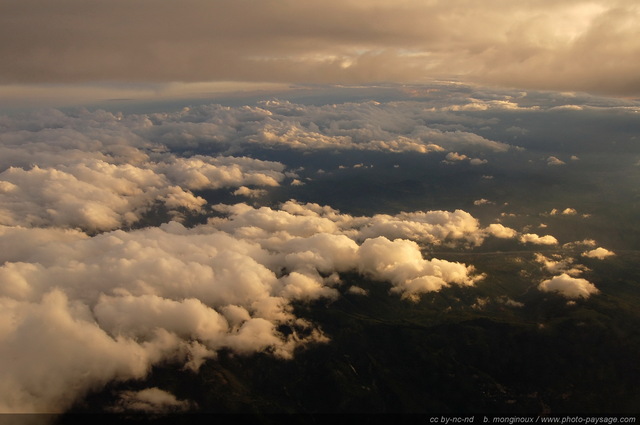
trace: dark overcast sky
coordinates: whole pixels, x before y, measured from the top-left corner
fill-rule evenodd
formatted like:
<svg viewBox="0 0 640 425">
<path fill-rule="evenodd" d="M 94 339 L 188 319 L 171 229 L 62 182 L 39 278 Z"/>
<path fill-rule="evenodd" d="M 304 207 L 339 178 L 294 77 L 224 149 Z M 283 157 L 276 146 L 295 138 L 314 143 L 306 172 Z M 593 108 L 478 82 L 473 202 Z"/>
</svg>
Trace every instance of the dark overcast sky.
<svg viewBox="0 0 640 425">
<path fill-rule="evenodd" d="M 435 78 L 455 78 L 463 81 L 533 89 L 598 92 L 619 96 L 639 96 L 640 86 L 640 7 L 635 0 L 613 0 L 521 1 L 491 0 L 480 2 L 457 0 L 292 1 L 210 0 L 3 0 L 0 7 L 0 88 L 7 96 L 34 95 L 34 84 L 154 83 L 158 84 L 232 81 L 282 83 L 363 84 L 377 82 L 416 83 Z"/>
</svg>

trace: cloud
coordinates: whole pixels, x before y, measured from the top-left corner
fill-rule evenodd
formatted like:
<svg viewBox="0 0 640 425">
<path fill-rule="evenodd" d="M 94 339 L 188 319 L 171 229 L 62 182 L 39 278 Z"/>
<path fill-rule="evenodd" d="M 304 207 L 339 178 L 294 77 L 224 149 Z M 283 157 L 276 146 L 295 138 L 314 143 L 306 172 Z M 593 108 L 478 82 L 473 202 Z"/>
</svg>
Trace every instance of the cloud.
<svg viewBox="0 0 640 425">
<path fill-rule="evenodd" d="M 3 130 L 0 137 L 0 172 L 12 166 L 27 170 L 36 166 L 43 168 L 102 162 L 113 165 L 128 165 L 151 170 L 186 190 L 196 190 L 246 185 L 275 186 L 283 181 L 283 175 L 297 179 L 279 163 L 248 158 L 239 155 L 255 148 L 287 149 L 307 151 L 329 150 L 347 151 L 414 152 L 424 154 L 450 149 L 495 152 L 507 152 L 511 145 L 479 136 L 463 126 L 452 131 L 428 127 L 425 123 L 423 106 L 414 102 L 398 102 L 391 104 L 368 102 L 313 106 L 273 100 L 260 103 L 256 106 L 228 107 L 205 105 L 184 108 L 176 112 L 122 115 L 103 111 L 67 113 L 55 110 L 36 111 L 30 114 L 0 118 Z M 200 150 L 210 152 L 209 156 L 192 154 Z M 172 149 L 183 153 L 179 155 L 171 154 Z"/>
<path fill-rule="evenodd" d="M 562 272 L 571 276 L 576 276 L 580 275 L 583 271 L 587 270 L 586 267 L 579 265 L 573 265 L 573 260 L 569 258 L 563 258 L 559 255 L 553 256 L 557 259 L 555 260 L 546 257 L 542 254 L 536 253 L 535 258 L 536 262 L 542 264 L 546 270 L 551 273 L 558 273 Z"/>
<path fill-rule="evenodd" d="M 344 235 L 326 233 L 322 232 L 305 238 L 297 237 L 292 238 L 281 244 L 281 251 L 285 254 L 284 261 L 284 265 L 290 269 L 305 270 L 310 267 L 322 273 L 327 274 L 334 272 L 343 272 L 352 269 L 358 261 L 358 244 L 350 238 Z"/>
<path fill-rule="evenodd" d="M 73 232 L 50 229 L 9 228 L 8 232 L 21 241 L 20 261 L 6 261 L 16 253 L 3 254 L 0 325 L 0 410 L 4 412 L 40 412 L 63 411 L 80 396 L 113 380 L 139 379 L 145 376 L 152 365 L 166 361 L 177 362 L 195 370 L 220 347 L 227 347 L 239 353 L 249 353 L 266 350 L 280 357 L 290 357 L 294 348 L 310 342 L 327 340 L 320 332 L 291 315 L 289 303 L 292 299 L 310 299 L 334 295 L 334 291 L 319 282 L 314 286 L 302 281 L 293 273 L 280 278 L 270 269 L 272 256 L 259 246 L 207 228 L 187 229 L 175 222 L 159 228 L 150 228 L 132 232 L 114 231 L 89 238 Z M 288 338 L 276 331 L 276 324 L 288 324 L 294 331 Z M 307 337 L 295 336 L 301 326 L 311 327 Z M 41 344 L 47 345 L 47 350 L 40 350 Z"/>
<path fill-rule="evenodd" d="M 572 249 L 588 247 L 596 247 L 597 243 L 595 240 L 591 239 L 585 239 L 581 241 L 576 241 L 563 244 L 562 248 L 568 249 Z"/>
<path fill-rule="evenodd" d="M 87 307 L 72 301 L 60 290 L 53 290 L 42 297 L 39 301 L 31 303 L 23 302 L 4 297 L 0 299 L 2 306 L 2 329 L 0 351 L 2 362 L 0 369 L 2 399 L 0 409 L 4 413 L 40 413 L 61 412 L 68 408 L 78 395 L 112 380 L 142 378 L 147 372 L 149 363 L 166 351 L 167 334 L 159 335 L 154 342 L 142 346 L 124 338 L 114 339 L 96 326 Z"/>
<path fill-rule="evenodd" d="M 472 132 L 459 129 L 448 131 L 426 126 L 422 117 L 423 109 L 420 105 L 410 102 L 398 102 L 390 105 L 374 102 L 352 103 L 320 106 L 298 105 L 283 101 L 270 101 L 261 103 L 261 110 L 270 115 L 262 115 L 263 119 L 247 122 L 245 142 L 275 148 L 286 148 L 300 150 L 361 150 L 391 152 L 414 152 L 426 154 L 433 152 L 441 152 L 448 148 L 463 149 L 471 148 L 499 152 L 510 150 L 510 145 L 497 141 L 487 139 Z"/>
<path fill-rule="evenodd" d="M 488 306 L 492 304 L 497 304 L 503 306 L 507 306 L 515 308 L 520 308 L 524 307 L 524 304 L 505 296 L 501 296 L 493 299 L 489 297 L 480 297 L 476 298 L 475 303 L 470 306 L 473 308 L 479 310 L 484 310 Z"/>
<path fill-rule="evenodd" d="M 560 211 L 557 209 L 553 209 L 548 213 L 551 215 L 559 215 L 557 214 L 566 215 L 576 215 L 578 211 L 573 208 L 568 207 L 561 211 Z"/>
<path fill-rule="evenodd" d="M 158 201 L 173 210 L 180 207 L 197 211 L 205 204 L 204 200 L 170 183 L 166 178 L 147 169 L 143 169 L 130 165 L 116 165 L 98 161 L 92 161 L 85 164 L 79 164 L 72 166 L 60 166 L 56 169 L 35 167 L 29 170 L 18 168 L 10 168 L 0 174 L 0 179 L 5 182 L 0 198 L 3 206 L 0 210 L 0 218 L 5 225 L 41 226 L 46 225 L 73 227 L 77 226 L 89 230 L 108 230 L 135 223 Z"/>
<path fill-rule="evenodd" d="M 615 255 L 615 253 L 604 248 L 600 247 L 597 248 L 583 253 L 582 252 L 582 256 L 590 258 L 594 258 L 602 260 L 603 259 L 607 258 L 607 257 Z"/>
<path fill-rule="evenodd" d="M 484 231 L 480 228 L 478 220 L 464 210 L 446 211 L 426 211 L 404 212 L 395 215 L 377 214 L 369 217 L 344 214 L 327 206 L 310 203 L 303 204 L 293 201 L 288 201 L 278 210 L 266 207 L 254 208 L 245 204 L 225 205 L 217 205 L 212 208 L 228 217 L 211 219 L 210 222 L 225 231 L 244 237 L 249 237 L 255 240 L 264 240 L 271 244 L 276 244 L 293 236 L 308 237 L 318 232 L 341 233 L 357 241 L 383 236 L 392 239 L 411 239 L 421 243 L 438 245 L 446 243 L 480 245 L 485 235 Z"/>
<path fill-rule="evenodd" d="M 529 243 L 541 245 L 554 245 L 558 243 L 557 239 L 550 235 L 541 236 L 534 234 L 527 233 L 520 236 L 520 242 L 525 243 Z"/>
<path fill-rule="evenodd" d="M 463 103 L 440 107 L 439 110 L 448 111 L 477 111 L 500 110 L 536 110 L 540 108 L 538 106 L 526 107 L 521 106 L 514 102 L 510 99 L 498 100 L 493 99 L 489 100 L 485 99 L 479 99 L 472 97 L 467 97 Z M 527 133 L 527 130 L 516 126 L 506 129 L 506 133 L 523 135 Z"/>
<path fill-rule="evenodd" d="M 223 347 L 240 354 L 266 352 L 289 359 L 297 347 L 328 340 L 314 324 L 296 317 L 291 303 L 340 297 L 341 272 L 358 272 L 369 278 L 389 284 L 390 292 L 411 300 L 452 285 L 471 286 L 484 277 L 467 264 L 423 257 L 420 245 L 408 237 L 427 243 L 481 243 L 485 235 L 475 218 L 463 211 L 434 211 L 368 216 L 352 216 L 326 206 L 288 201 L 278 209 L 240 204 L 215 206 L 221 216 L 211 219 L 208 224 L 187 228 L 177 222 L 131 231 L 116 230 L 89 236 L 79 230 L 0 226 L 0 278 L 4 283 L 0 290 L 0 410 L 4 412 L 36 412 L 63 411 L 81 396 L 112 381 L 144 378 L 153 365 L 170 362 L 195 371 Z M 159 391 L 125 394 L 115 409 L 181 409 L 186 406 Z M 352 288 L 345 291 L 364 295 L 366 291 Z M 281 325 L 292 329 L 286 335 L 279 332 Z M 27 353 L 16 362 L 17 353 Z"/>
<path fill-rule="evenodd" d="M 300 204 L 291 200 L 283 205 L 281 209 L 272 209 L 268 207 L 254 208 L 245 204 L 226 205 L 222 204 L 213 206 L 214 209 L 227 216 L 223 218 L 213 218 L 208 221 L 222 230 L 243 238 L 255 240 L 266 240 L 273 244 L 279 244 L 293 237 L 310 237 L 317 233 L 338 233 L 340 224 L 350 220 L 351 216 L 343 215 L 333 209 L 315 204 Z"/>
<path fill-rule="evenodd" d="M 156 172 L 164 175 L 173 183 L 190 190 L 215 189 L 227 187 L 236 187 L 240 185 L 277 186 L 284 178 L 284 164 L 270 161 L 263 161 L 245 157 L 240 158 L 230 157 L 208 157 L 197 155 L 187 158 L 174 158 L 169 162 L 163 162 L 152 165 Z"/>
<path fill-rule="evenodd" d="M 483 235 L 478 222 L 472 215 L 462 210 L 456 210 L 452 212 L 442 211 L 436 211 L 401 213 L 392 216 L 381 214 L 376 215 L 365 221 L 354 219 L 354 222 L 363 224 L 358 233 L 359 239 L 380 236 L 391 238 L 409 238 L 423 243 L 440 244 L 444 243 L 448 240 L 452 241 L 463 240 L 470 244 L 478 245 L 482 243 Z"/>
<path fill-rule="evenodd" d="M 360 261 L 359 270 L 363 273 L 376 279 L 390 281 L 393 286 L 391 291 L 402 294 L 403 298 L 417 300 L 420 294 L 428 292 L 437 291 L 451 283 L 470 286 L 482 279 L 483 275 L 474 275 L 473 267 L 462 264 L 436 259 L 427 260 L 423 259 L 418 245 L 412 241 L 397 239 L 392 241 L 384 237 L 379 237 L 372 239 L 367 239 L 361 246 L 359 252 Z"/>
<path fill-rule="evenodd" d="M 453 286 L 471 287 L 485 277 L 469 264 L 444 260 L 424 253 L 437 246 L 460 248 L 480 246 L 487 237 L 517 238 L 517 231 L 496 223 L 483 228 L 477 218 L 463 210 L 408 211 L 389 214 L 354 215 L 327 206 L 290 200 L 277 206 L 252 206 L 245 203 L 207 205 L 196 191 L 225 189 L 237 196 L 257 197 L 286 182 L 295 182 L 304 169 L 286 170 L 285 164 L 242 156 L 253 148 L 333 152 L 369 150 L 394 154 L 444 152 L 486 152 L 497 155 L 512 149 L 509 145 L 477 135 L 462 125 L 453 129 L 427 127 L 424 106 L 413 102 L 401 102 L 308 106 L 272 100 L 252 107 L 200 106 L 169 113 L 123 115 L 99 111 L 64 112 L 51 110 L 0 118 L 0 198 L 0 354 L 0 412 L 62 412 L 86 394 L 113 382 L 145 378 L 154 365 L 173 364 L 195 372 L 224 348 L 242 356 L 262 352 L 287 360 L 305 346 L 329 341 L 317 324 L 296 316 L 295 304 L 337 299 L 344 293 L 366 295 L 366 290 L 342 281 L 343 273 L 356 273 L 387 285 L 392 295 L 411 300 Z M 182 410 L 189 406 L 161 389 L 123 393 L 114 410 Z M 132 228 L 157 207 L 165 208 L 174 220 L 157 227 Z M 206 224 L 185 227 L 180 221 L 182 211 L 211 212 Z M 554 237 L 525 234 L 519 239 L 533 243 L 557 243 Z"/>
<path fill-rule="evenodd" d="M 513 229 L 504 226 L 501 224 L 495 223 L 490 225 L 486 228 L 487 233 L 495 237 L 502 238 L 513 238 L 517 235 L 517 231 Z"/>
<path fill-rule="evenodd" d="M 547 165 L 552 166 L 556 166 L 563 165 L 566 163 L 554 156 L 551 156 L 547 158 Z"/>
<path fill-rule="evenodd" d="M 348 293 L 357 295 L 361 295 L 365 296 L 368 295 L 368 291 L 363 288 L 356 286 L 350 286 L 347 291 Z"/>
<path fill-rule="evenodd" d="M 457 4 L 446 1 L 398 3 L 382 0 L 369 4 L 331 0 L 320 5 L 306 2 L 286 6 L 270 0 L 251 6 L 217 1 L 203 2 L 191 0 L 158 4 L 149 0 L 132 3 L 121 0 L 90 2 L 72 0 L 63 5 L 43 4 L 36 0 L 10 1 L 5 8 L 1 25 L 4 42 L 0 54 L 13 59 L 1 69 L 0 80 L 7 84 L 103 81 L 150 82 L 254 81 L 359 84 L 369 82 L 391 81 L 405 83 L 449 75 L 481 82 L 527 88 L 606 91 L 626 95 L 638 94 L 636 51 L 638 47 L 638 9 L 632 0 L 556 3 L 545 1 L 529 5 L 491 0 L 488 4 L 466 5 L 463 14 Z M 151 8 L 156 19 L 146 19 Z"/>
<path fill-rule="evenodd" d="M 452 163 L 454 162 L 468 160 L 471 165 L 482 165 L 488 163 L 488 160 L 484 159 L 476 158 L 470 158 L 464 154 L 460 154 L 457 152 L 449 152 L 445 158 L 445 163 Z"/>
<path fill-rule="evenodd" d="M 79 227 L 91 231 L 103 231 L 136 224 L 146 213 L 161 204 L 177 219 L 180 209 L 199 213 L 206 201 L 191 192 L 204 189 L 237 188 L 242 186 L 275 187 L 285 179 L 285 166 L 281 163 L 244 157 L 222 156 L 201 156 L 179 157 L 167 151 L 166 147 L 137 134 L 151 123 L 146 116 L 123 116 L 102 111 L 90 112 L 82 110 L 75 114 L 67 114 L 54 110 L 45 110 L 18 117 L 5 117 L 2 122 L 3 130 L 0 136 L 0 171 L 0 225 Z"/>
<path fill-rule="evenodd" d="M 465 155 L 461 155 L 456 152 L 449 152 L 446 156 L 445 158 L 449 161 L 460 161 L 468 159 L 469 158 Z"/>
<path fill-rule="evenodd" d="M 259 198 L 267 194 L 267 191 L 263 189 L 251 189 L 245 186 L 241 186 L 241 187 L 234 191 L 233 194 L 237 196 L 243 196 L 251 198 Z"/>
<path fill-rule="evenodd" d="M 587 298 L 593 294 L 599 293 L 599 290 L 591 283 L 585 279 L 572 277 L 565 273 L 562 274 L 541 282 L 538 287 L 541 291 L 548 292 L 558 292 L 564 297 L 573 299 L 582 298 Z"/>
<path fill-rule="evenodd" d="M 0 199 L 3 205 L 0 209 L 0 223 L 7 225 L 40 226 L 47 225 L 73 227 L 77 226 L 89 230 L 108 230 L 136 223 L 147 212 L 159 202 L 172 211 L 182 208 L 198 212 L 206 202 L 203 198 L 195 196 L 189 189 L 236 187 L 246 184 L 262 186 L 277 186 L 284 177 L 282 164 L 243 158 L 213 158 L 206 160 L 196 157 L 187 159 L 173 158 L 171 163 L 148 163 L 140 167 L 128 164 L 112 164 L 99 160 L 91 160 L 71 165 L 59 165 L 55 168 L 41 168 L 37 166 L 27 170 L 13 167 L 0 173 Z"/>
<path fill-rule="evenodd" d="M 37 165 L 44 168 L 56 165 L 69 165 L 92 160 L 97 160 L 113 164 L 124 164 L 137 165 L 149 160 L 147 148 L 151 148 L 152 144 L 136 134 L 132 129 L 141 124 L 135 117 L 124 117 L 120 114 L 114 114 L 103 111 L 90 112 L 82 109 L 73 114 L 53 109 L 44 109 L 21 115 L 0 117 L 2 131 L 0 135 L 0 170 L 4 171 L 11 166 L 27 169 Z"/>
<path fill-rule="evenodd" d="M 514 300 L 510 298 L 506 297 L 500 297 L 498 301 L 508 306 L 518 308 L 524 307 L 525 304 Z"/>
<path fill-rule="evenodd" d="M 228 323 L 221 314 L 203 304 L 200 300 L 192 298 L 177 301 L 150 294 L 145 294 L 136 296 L 126 294 L 117 296 L 100 295 L 93 308 L 93 312 L 100 327 L 110 334 L 122 336 L 137 340 L 144 340 L 152 338 L 155 328 L 161 328 L 185 339 L 193 338 L 199 341 L 203 341 L 209 348 L 216 348 L 229 328 Z"/>
<path fill-rule="evenodd" d="M 502 142 L 490 140 L 471 132 L 458 130 L 450 131 L 443 131 L 432 128 L 422 126 L 414 129 L 413 135 L 422 139 L 431 140 L 439 146 L 450 149 L 482 149 L 497 152 L 507 152 L 512 146 Z M 453 151 L 452 154 L 460 155 Z"/>
<path fill-rule="evenodd" d="M 473 158 L 469 161 L 471 165 L 482 165 L 488 163 L 488 160 L 485 159 Z"/>
<path fill-rule="evenodd" d="M 529 132 L 527 129 L 516 126 L 512 126 L 508 128 L 504 131 L 506 132 L 515 136 L 515 137 L 523 135 L 525 135 Z"/>
<path fill-rule="evenodd" d="M 292 272 L 281 279 L 284 286 L 281 292 L 281 295 L 288 299 L 305 300 L 310 300 L 322 298 L 337 298 L 339 294 L 336 290 L 325 286 L 320 276 L 316 274 L 310 275 L 298 272 Z"/>
<path fill-rule="evenodd" d="M 124 391 L 119 394 L 119 399 L 116 405 L 109 410 L 116 413 L 127 412 L 154 413 L 176 413 L 190 410 L 193 404 L 185 400 L 178 400 L 173 394 L 155 387 L 137 391 Z"/>
</svg>

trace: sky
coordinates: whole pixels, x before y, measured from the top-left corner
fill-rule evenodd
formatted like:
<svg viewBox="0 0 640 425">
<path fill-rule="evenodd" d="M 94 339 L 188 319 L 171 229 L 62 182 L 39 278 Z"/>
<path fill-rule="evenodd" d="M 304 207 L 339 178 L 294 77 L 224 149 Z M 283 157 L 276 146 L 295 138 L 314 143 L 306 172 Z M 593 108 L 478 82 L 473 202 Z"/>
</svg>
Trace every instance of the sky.
<svg viewBox="0 0 640 425">
<path fill-rule="evenodd" d="M 468 290 L 479 303 L 453 307 L 474 312 L 490 301 L 517 310 L 533 297 L 554 296 L 570 307 L 616 293 L 592 268 L 629 267 L 623 254 L 639 249 L 638 214 L 640 77 L 640 8 L 635 1 L 387 1 L 55 0 L 1 0 L 0 9 L 0 121 L 0 375 L 0 412 L 65 412 L 91 392 L 115 383 L 146 379 L 155 365 L 171 363 L 196 373 L 222 349 L 246 356 L 262 351 L 280 359 L 294 359 L 296 351 L 332 341 L 319 325 L 297 314 L 294 304 L 368 295 L 368 290 L 344 279 L 351 272 L 382 285 L 408 307 L 453 287 Z M 522 297 L 482 291 L 498 273 L 463 257 L 460 261 L 441 254 L 503 251 L 523 252 L 528 269 Z M 110 410 L 188 410 L 194 406 L 159 387 L 120 392 Z"/>
<path fill-rule="evenodd" d="M 91 0 L 3 0 L 0 21 L 0 53 L 4 59 L 0 67 L 0 91 L 3 103 L 82 102 L 99 99 L 208 95 L 231 90 L 280 89 L 299 84 L 323 84 L 422 83 L 440 79 L 527 89 L 592 92 L 631 98 L 640 94 L 640 30 L 636 24 L 640 18 L 640 7 L 635 0 L 589 1 L 524 1 L 491 0 L 480 2 L 460 0 L 347 1 L 209 0 Z"/>
</svg>

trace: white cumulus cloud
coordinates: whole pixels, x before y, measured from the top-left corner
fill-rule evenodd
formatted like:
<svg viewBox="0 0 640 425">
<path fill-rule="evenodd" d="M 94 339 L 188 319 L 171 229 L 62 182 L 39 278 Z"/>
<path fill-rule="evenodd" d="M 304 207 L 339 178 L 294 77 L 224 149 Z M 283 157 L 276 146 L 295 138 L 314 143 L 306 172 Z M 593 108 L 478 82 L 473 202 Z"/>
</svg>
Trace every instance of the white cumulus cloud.
<svg viewBox="0 0 640 425">
<path fill-rule="evenodd" d="M 590 282 L 585 279 L 573 277 L 563 272 L 562 274 L 541 282 L 538 287 L 541 291 L 548 292 L 557 292 L 566 297 L 572 299 L 583 298 L 587 298 L 592 295 L 599 293 L 599 290 Z"/>
<path fill-rule="evenodd" d="M 361 272 L 374 278 L 391 281 L 393 286 L 391 291 L 402 294 L 403 298 L 416 299 L 420 294 L 439 290 L 452 283 L 462 285 L 473 285 L 484 276 L 474 274 L 473 267 L 462 264 L 437 259 L 425 260 L 422 256 L 418 245 L 414 242 L 402 239 L 390 240 L 384 237 L 379 237 L 372 239 L 367 239 L 360 248 L 359 253 L 360 261 L 359 268 Z"/>
<path fill-rule="evenodd" d="M 536 234 L 527 233 L 520 236 L 519 240 L 523 243 L 530 243 L 540 245 L 554 245 L 558 243 L 557 239 L 550 235 L 540 236 Z"/>
<path fill-rule="evenodd" d="M 489 225 L 486 230 L 487 233 L 495 237 L 508 239 L 509 238 L 513 238 L 517 235 L 517 231 L 498 223 L 494 223 Z"/>
<path fill-rule="evenodd" d="M 582 256 L 590 258 L 603 259 L 615 255 L 615 253 L 611 251 L 601 247 L 588 251 L 584 252 Z"/>
</svg>

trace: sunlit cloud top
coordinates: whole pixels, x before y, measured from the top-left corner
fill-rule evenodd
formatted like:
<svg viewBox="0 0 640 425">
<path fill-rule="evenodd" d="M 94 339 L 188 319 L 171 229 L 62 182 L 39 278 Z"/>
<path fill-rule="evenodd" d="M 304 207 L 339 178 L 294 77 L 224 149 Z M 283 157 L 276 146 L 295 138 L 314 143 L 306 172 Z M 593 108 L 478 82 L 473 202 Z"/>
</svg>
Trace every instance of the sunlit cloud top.
<svg viewBox="0 0 640 425">
<path fill-rule="evenodd" d="M 162 83 L 173 82 L 239 81 L 289 83 L 356 84 L 379 82 L 416 83 L 435 78 L 457 78 L 465 81 L 541 89 L 594 91 L 633 97 L 640 93 L 640 8 L 634 0 L 603 1 L 520 1 L 490 0 L 485 2 L 394 0 L 356 1 L 334 0 L 297 2 L 268 0 L 260 1 L 183 0 L 179 1 L 71 0 L 6 0 L 0 18 L 0 53 L 4 59 L 0 67 L 0 84 L 72 83 L 101 81 Z"/>
</svg>

